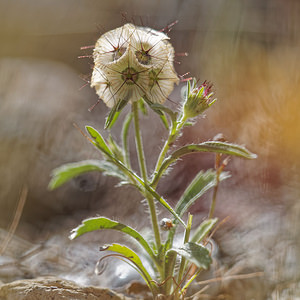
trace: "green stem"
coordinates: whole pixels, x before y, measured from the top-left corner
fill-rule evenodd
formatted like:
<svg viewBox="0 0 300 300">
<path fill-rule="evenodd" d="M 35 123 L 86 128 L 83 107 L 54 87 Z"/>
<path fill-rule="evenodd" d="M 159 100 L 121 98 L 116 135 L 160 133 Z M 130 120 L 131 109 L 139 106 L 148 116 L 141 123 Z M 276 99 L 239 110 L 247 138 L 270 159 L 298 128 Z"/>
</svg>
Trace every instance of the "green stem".
<svg viewBox="0 0 300 300">
<path fill-rule="evenodd" d="M 156 164 L 153 178 L 151 186 L 155 188 L 158 182 L 156 175 L 157 175 L 159 170 L 162 165 L 167 153 L 167 152 L 174 142 L 178 135 L 181 129 L 184 125 L 186 121 L 186 117 L 182 116 L 179 121 L 174 121 L 170 130 L 168 138 L 165 143 L 159 155 L 159 157 Z"/>
<path fill-rule="evenodd" d="M 195 273 L 187 282 L 183 288 L 182 287 L 181 293 L 184 294 L 184 293 L 195 278 L 199 275 L 202 270 L 202 268 L 200 268 L 200 270 L 199 268 L 197 272 L 195 272 Z"/>
<path fill-rule="evenodd" d="M 220 175 L 223 170 L 224 167 L 223 166 L 219 166 L 220 159 L 221 155 L 220 154 L 216 154 L 216 184 L 214 188 L 211 205 L 210 208 L 209 212 L 208 219 L 212 219 L 214 214 L 215 209 L 216 201 L 217 194 L 220 181 Z"/>
<path fill-rule="evenodd" d="M 143 147 L 142 140 L 139 123 L 138 108 L 138 102 L 133 102 L 132 106 L 132 110 L 134 118 L 135 132 L 136 147 L 138 156 L 139 165 L 142 177 L 145 184 L 148 184 L 148 182 L 146 164 Z M 149 207 L 152 225 L 156 243 L 156 246 L 158 250 L 160 249 L 161 245 L 160 233 L 158 223 L 155 204 L 153 197 L 145 190 L 145 196 Z"/>
<path fill-rule="evenodd" d="M 192 215 L 189 214 L 188 217 L 187 227 L 185 233 L 184 240 L 184 244 L 189 242 L 190 233 L 191 229 L 192 221 Z M 186 259 L 183 257 L 182 256 L 180 266 L 177 279 L 178 284 L 180 284 L 182 279 L 183 274 L 185 269 L 186 264 Z"/>
<path fill-rule="evenodd" d="M 122 135 L 123 146 L 124 152 L 124 162 L 127 167 L 131 169 L 130 158 L 129 149 L 128 138 L 128 134 L 131 121 L 133 116 L 132 117 L 132 113 L 129 113 L 126 118 L 123 124 Z"/>
<path fill-rule="evenodd" d="M 215 187 L 214 188 L 212 200 L 209 213 L 208 218 L 208 219 L 212 219 L 213 218 L 216 202 L 216 198 L 218 190 L 219 182 L 219 177 L 217 174 L 217 183 Z"/>
</svg>

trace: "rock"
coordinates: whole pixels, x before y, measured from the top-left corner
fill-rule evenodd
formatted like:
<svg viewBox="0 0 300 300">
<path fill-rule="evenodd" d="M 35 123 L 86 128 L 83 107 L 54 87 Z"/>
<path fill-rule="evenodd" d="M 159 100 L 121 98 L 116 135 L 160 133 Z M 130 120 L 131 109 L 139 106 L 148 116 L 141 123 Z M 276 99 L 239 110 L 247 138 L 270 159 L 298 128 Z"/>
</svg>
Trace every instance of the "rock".
<svg viewBox="0 0 300 300">
<path fill-rule="evenodd" d="M 65 280 L 55 277 L 38 277 L 40 278 L 27 280 L 20 280 L 0 286 L 0 300 L 64 300 L 68 299 L 85 300 L 129 300 L 132 299 L 116 293 L 108 289 L 97 288 L 92 286 L 88 287 L 83 287 L 75 284 L 74 282 Z"/>
</svg>

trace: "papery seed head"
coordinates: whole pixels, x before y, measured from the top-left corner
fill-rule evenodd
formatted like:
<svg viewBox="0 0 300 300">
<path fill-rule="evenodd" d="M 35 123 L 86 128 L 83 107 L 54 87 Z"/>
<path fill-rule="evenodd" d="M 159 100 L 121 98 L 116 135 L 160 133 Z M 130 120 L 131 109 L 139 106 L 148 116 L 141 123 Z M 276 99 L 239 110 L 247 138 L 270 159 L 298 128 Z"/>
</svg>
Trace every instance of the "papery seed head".
<svg viewBox="0 0 300 300">
<path fill-rule="evenodd" d="M 170 43 L 167 35 L 149 28 L 138 27 L 131 24 L 127 24 L 114 30 L 109 31 L 100 37 L 95 45 L 94 54 L 94 67 L 91 82 L 91 87 L 95 87 L 96 92 L 109 108 L 117 104 L 120 100 L 137 101 L 143 96 L 147 96 L 150 101 L 156 103 L 161 103 L 165 101 L 174 88 L 174 83 L 178 84 L 179 81 L 173 66 L 174 50 Z"/>
</svg>

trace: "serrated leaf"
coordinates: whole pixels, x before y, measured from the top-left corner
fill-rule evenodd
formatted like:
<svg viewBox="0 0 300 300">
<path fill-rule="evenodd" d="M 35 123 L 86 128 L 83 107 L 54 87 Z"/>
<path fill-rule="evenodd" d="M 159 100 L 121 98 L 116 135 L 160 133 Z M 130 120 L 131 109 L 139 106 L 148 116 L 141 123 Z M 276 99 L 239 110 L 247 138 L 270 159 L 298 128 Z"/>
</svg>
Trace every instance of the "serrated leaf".
<svg viewBox="0 0 300 300">
<path fill-rule="evenodd" d="M 92 171 L 103 171 L 103 164 L 98 160 L 84 160 L 86 161 L 82 161 L 73 163 L 69 163 L 61 166 L 53 170 L 51 175 L 52 177 L 48 186 L 49 190 L 53 190 L 59 187 L 63 184 L 72 179 L 84 173 L 86 173 Z"/>
<path fill-rule="evenodd" d="M 174 252 L 180 255 L 192 263 L 193 263 L 199 268 L 208 269 L 210 265 L 212 262 L 208 249 L 207 250 L 204 246 L 191 242 L 189 242 L 178 248 L 173 248 L 168 251 L 169 252 Z"/>
<path fill-rule="evenodd" d="M 109 245 L 105 245 L 99 250 L 104 251 L 112 251 L 120 254 L 126 258 L 137 267 L 140 274 L 148 284 L 151 288 L 152 279 L 151 277 L 142 263 L 141 260 L 137 254 L 132 250 L 126 246 L 115 243 Z"/>
<path fill-rule="evenodd" d="M 196 230 L 192 238 L 191 237 L 191 242 L 198 243 L 199 243 L 204 239 L 214 226 L 217 222 L 218 220 L 219 219 L 216 218 L 212 219 L 204 220 L 199 226 Z"/>
<path fill-rule="evenodd" d="M 111 220 L 105 217 L 96 217 L 94 218 L 90 218 L 82 221 L 82 224 L 75 228 L 71 232 L 70 239 L 74 239 L 86 233 L 98 230 L 103 230 L 107 229 L 119 231 L 125 233 L 135 239 L 145 250 L 149 254 L 151 258 L 154 258 L 154 254 L 151 248 L 144 238 L 135 230 L 129 226 L 116 221 Z"/>
<path fill-rule="evenodd" d="M 194 204 L 196 200 L 204 194 L 204 193 L 217 184 L 216 171 L 210 169 L 205 172 L 204 171 L 200 171 L 184 192 L 177 204 L 175 210 L 179 216 L 182 216 L 189 207 Z M 225 179 L 230 177 L 229 172 L 221 172 L 219 179 L 221 181 Z"/>
<path fill-rule="evenodd" d="M 107 154 L 112 155 L 112 154 L 111 150 L 110 150 L 101 134 L 95 129 L 94 128 L 90 126 L 86 126 L 86 129 L 94 141 L 93 144 L 99 149 L 103 152 Z"/>
</svg>

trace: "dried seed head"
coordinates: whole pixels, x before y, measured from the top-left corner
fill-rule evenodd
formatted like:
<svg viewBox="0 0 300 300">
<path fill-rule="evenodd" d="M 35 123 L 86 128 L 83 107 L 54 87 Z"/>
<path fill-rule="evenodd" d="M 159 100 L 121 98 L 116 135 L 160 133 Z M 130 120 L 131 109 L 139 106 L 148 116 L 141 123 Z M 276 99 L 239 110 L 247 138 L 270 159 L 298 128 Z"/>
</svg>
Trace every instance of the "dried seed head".
<svg viewBox="0 0 300 300">
<path fill-rule="evenodd" d="M 125 24 L 124 26 L 108 32 L 101 36 L 95 45 L 94 54 L 94 67 L 91 82 L 91 87 L 95 87 L 96 92 L 109 108 L 117 104 L 120 100 L 137 101 L 144 96 L 154 103 L 163 103 L 172 91 L 174 87 L 174 83 L 178 84 L 179 81 L 173 66 L 174 50 L 170 43 L 167 35 L 149 28 L 138 27 L 131 24 Z"/>
</svg>

